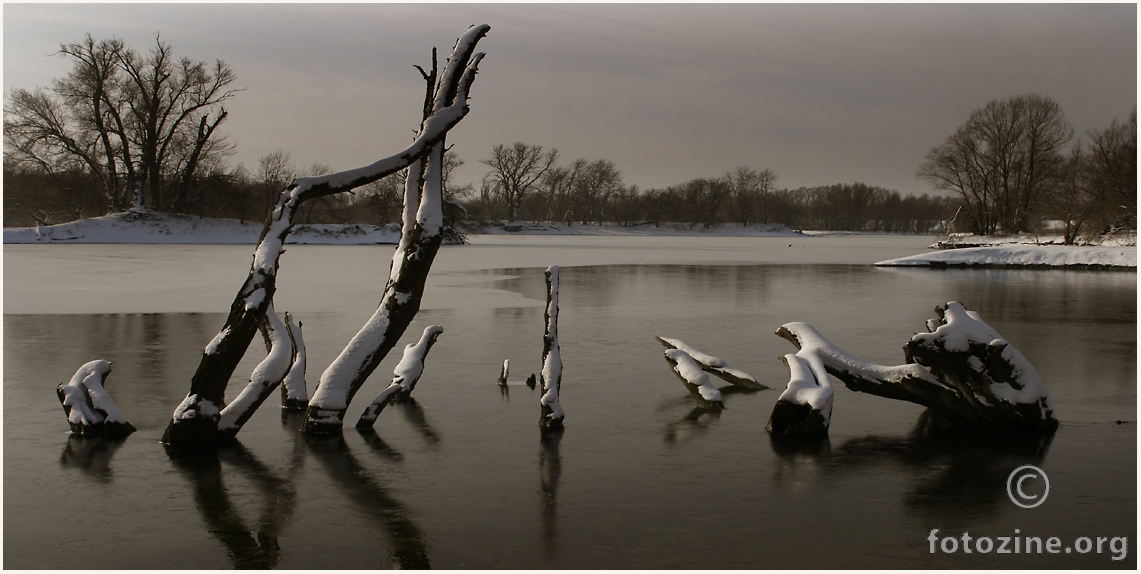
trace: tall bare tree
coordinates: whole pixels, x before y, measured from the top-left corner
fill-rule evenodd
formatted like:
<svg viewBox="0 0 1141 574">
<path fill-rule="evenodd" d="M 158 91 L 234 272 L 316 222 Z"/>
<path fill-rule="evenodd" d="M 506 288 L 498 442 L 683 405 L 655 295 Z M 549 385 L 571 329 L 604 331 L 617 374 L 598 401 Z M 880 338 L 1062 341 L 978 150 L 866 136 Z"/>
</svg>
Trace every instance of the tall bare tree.
<svg viewBox="0 0 1141 574">
<path fill-rule="evenodd" d="M 516 142 L 509 147 L 499 143 L 493 148 L 492 158 L 480 161 L 493 169 L 484 178 L 484 185 L 505 202 L 507 221 L 515 221 L 519 216 L 523 200 L 533 189 L 538 181 L 553 165 L 557 157 L 557 150 L 553 148 L 545 152 L 541 146 L 528 145 L 521 142 Z"/>
<path fill-rule="evenodd" d="M 942 144 L 932 149 L 916 175 L 930 182 L 936 189 L 952 191 L 960 195 L 968 207 L 968 214 L 977 233 L 1013 233 L 1029 230 L 1040 205 L 1061 183 L 1065 167 L 1065 147 L 1074 135 L 1059 105 L 1048 97 L 1030 94 L 990 102 L 977 110 Z"/>
<path fill-rule="evenodd" d="M 171 47 L 156 34 L 153 48 L 140 53 L 116 38 L 96 42 L 89 34 L 82 42 L 62 45 L 58 54 L 71 60 L 73 67 L 65 77 L 54 81 L 51 89 L 14 89 L 5 106 L 5 155 L 18 162 L 52 172 L 79 166 L 97 176 L 109 211 L 118 211 L 133 206 L 176 211 L 186 209 L 195 176 L 210 157 L 227 154 L 229 147 L 216 131 L 228 115 L 221 105 L 236 94 L 234 71 L 220 59 L 212 64 L 174 55 Z"/>
</svg>

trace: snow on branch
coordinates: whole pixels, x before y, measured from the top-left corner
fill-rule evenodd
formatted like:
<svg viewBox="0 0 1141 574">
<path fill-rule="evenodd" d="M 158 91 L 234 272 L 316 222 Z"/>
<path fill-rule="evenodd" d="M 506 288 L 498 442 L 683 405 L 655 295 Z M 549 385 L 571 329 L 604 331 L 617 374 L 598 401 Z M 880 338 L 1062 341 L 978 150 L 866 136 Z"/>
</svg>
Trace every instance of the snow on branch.
<svg viewBox="0 0 1141 574">
<path fill-rule="evenodd" d="M 240 394 L 220 411 L 218 427 L 223 434 L 231 436 L 235 435 L 255 411 L 286 377 L 292 365 L 293 351 L 287 328 L 278 317 L 271 303 L 267 311 L 264 328 L 265 338 L 270 342 L 270 350 L 265 359 L 256 366 L 250 377 L 250 381 Z"/>
<path fill-rule="evenodd" d="M 733 368 L 723 359 L 700 352 L 680 340 L 662 337 L 655 337 L 661 344 L 669 349 L 677 349 L 685 352 L 692 359 L 699 364 L 701 369 L 722 379 L 734 385 L 749 389 L 762 390 L 771 388 L 763 384 L 747 373 Z"/>
<path fill-rule="evenodd" d="M 96 436 L 127 436 L 136 430 L 120 413 L 103 384 L 111 369 L 111 362 L 100 359 L 86 363 L 78 369 L 69 382 L 57 386 L 57 395 L 63 407 L 72 431 L 77 435 Z"/>
<path fill-rule="evenodd" d="M 559 267 L 552 265 L 545 272 L 547 291 L 547 304 L 544 315 L 545 320 L 544 345 L 539 381 L 542 394 L 540 401 L 540 427 L 545 430 L 562 429 L 564 416 L 559 400 L 562 366 L 561 356 L 557 336 L 559 275 Z"/>
<path fill-rule="evenodd" d="M 393 378 L 389 386 L 376 397 L 361 416 L 356 424 L 356 428 L 360 429 L 372 427 L 380 413 L 390 402 L 409 395 L 422 375 L 425 365 L 425 359 L 430 349 L 443 331 L 442 326 L 432 325 L 425 329 L 418 343 L 406 345 L 401 361 L 397 365 L 394 370 Z"/>
<path fill-rule="evenodd" d="M 720 391 L 712 385 L 707 374 L 696 360 L 684 350 L 673 348 L 664 352 L 665 358 L 674 372 L 693 396 L 699 407 L 708 410 L 721 410 L 724 406 Z"/>
<path fill-rule="evenodd" d="M 816 357 L 829 374 L 836 377 L 852 390 L 924 405 L 952 425 L 965 429 L 1000 432 L 1050 433 L 1057 428 L 1058 423 L 1050 404 L 1045 384 L 1030 363 L 975 312 L 966 310 L 960 302 L 950 302 L 935 311 L 940 316 L 927 322 L 928 333 L 915 334 L 904 348 L 908 364 L 888 367 L 870 363 L 848 353 L 830 342 L 807 323 L 788 323 L 776 332 L 802 350 L 796 355 Z"/>
<path fill-rule="evenodd" d="M 287 312 L 285 316 L 286 331 L 289 337 L 291 346 L 293 350 L 293 362 L 281 385 L 282 393 L 282 409 L 288 411 L 304 411 L 308 404 L 308 395 L 305 381 L 306 361 L 306 350 L 301 329 L 302 323 L 294 320 L 292 316 Z"/>
<path fill-rule="evenodd" d="M 424 119 L 418 141 L 435 130 L 440 133 L 425 150 L 410 160 L 404 199 L 403 224 L 400 241 L 393 256 L 388 279 L 377 310 L 324 372 L 310 401 L 301 431 L 311 434 L 329 434 L 341 431 L 346 410 L 356 392 L 397 342 L 418 312 L 428 274 L 442 239 L 442 168 L 446 132 L 454 123 L 439 127 L 456 108 L 466 113 L 466 97 L 482 54 L 471 55 L 475 44 L 488 30 L 488 26 L 476 26 L 460 38 L 438 83 L 433 86 L 436 76 L 435 64 L 431 74 L 423 74 L 428 88 L 435 96 L 425 100 Z"/>
</svg>

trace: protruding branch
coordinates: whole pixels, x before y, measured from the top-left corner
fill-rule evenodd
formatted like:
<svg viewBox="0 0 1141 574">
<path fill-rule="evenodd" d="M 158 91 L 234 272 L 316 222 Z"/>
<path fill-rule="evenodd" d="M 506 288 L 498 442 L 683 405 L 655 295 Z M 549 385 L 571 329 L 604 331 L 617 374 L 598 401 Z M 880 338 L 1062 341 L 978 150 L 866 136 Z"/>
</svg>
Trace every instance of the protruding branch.
<svg viewBox="0 0 1141 574">
<path fill-rule="evenodd" d="M 72 431 L 78 435 L 101 436 L 127 436 L 136 430 L 119 412 L 103 384 L 111 369 L 111 362 L 100 359 L 86 363 L 80 367 L 68 383 L 57 385 L 57 395 L 63 407 Z"/>
<path fill-rule="evenodd" d="M 509 372 L 509 368 L 510 360 L 506 358 L 502 364 L 501 373 L 498 379 L 497 384 L 502 387 L 505 387 L 507 384 Z"/>
<path fill-rule="evenodd" d="M 547 288 L 547 304 L 544 315 L 545 321 L 544 345 L 542 367 L 539 378 L 540 388 L 543 393 L 540 400 L 541 409 L 539 424 L 542 429 L 549 430 L 563 427 L 564 414 L 559 401 L 562 365 L 557 335 L 559 272 L 558 266 L 550 266 L 545 273 Z"/>
<path fill-rule="evenodd" d="M 790 374 L 790 380 L 785 390 L 778 398 L 766 428 L 776 436 L 809 436 L 826 434 L 830 424 L 834 392 L 826 371 L 815 348 L 803 348 L 796 355 L 790 354 L 780 357 Z"/>
<path fill-rule="evenodd" d="M 238 396 L 221 410 L 218 425 L 219 430 L 225 435 L 231 436 L 235 435 L 259 407 L 283 381 L 291 369 L 294 350 L 291 344 L 287 328 L 276 314 L 271 303 L 267 310 L 265 329 L 265 336 L 270 344 L 270 350 L 265 359 L 256 366 L 251 375 L 249 383 Z"/>
<path fill-rule="evenodd" d="M 285 316 L 286 329 L 293 351 L 293 363 L 281 386 L 282 392 L 282 409 L 288 411 L 304 411 L 308 404 L 308 396 L 305 378 L 306 364 L 307 360 L 305 344 L 303 339 L 300 320 L 295 322 L 292 316 L 287 312 Z"/>
<path fill-rule="evenodd" d="M 425 329 L 420 340 L 415 344 L 410 344 L 406 346 L 401 360 L 395 368 L 392 382 L 366 409 L 356 424 L 357 429 L 372 427 L 381 411 L 393 400 L 410 395 L 424 370 L 426 357 L 430 349 L 443 331 L 442 326 L 434 325 Z"/>
<path fill-rule="evenodd" d="M 661 344 L 670 349 L 677 349 L 683 351 L 699 364 L 701 369 L 722 379 L 736 386 L 759 390 L 771 388 L 761 383 L 747 373 L 730 367 L 725 360 L 698 351 L 680 340 L 662 337 L 655 337 Z"/>
<path fill-rule="evenodd" d="M 710 382 L 708 376 L 698 363 L 689 354 L 682 350 L 674 348 L 666 350 L 664 354 L 667 361 L 674 372 L 693 396 L 699 407 L 708 410 L 720 410 L 724 408 L 721 393 Z"/>
</svg>

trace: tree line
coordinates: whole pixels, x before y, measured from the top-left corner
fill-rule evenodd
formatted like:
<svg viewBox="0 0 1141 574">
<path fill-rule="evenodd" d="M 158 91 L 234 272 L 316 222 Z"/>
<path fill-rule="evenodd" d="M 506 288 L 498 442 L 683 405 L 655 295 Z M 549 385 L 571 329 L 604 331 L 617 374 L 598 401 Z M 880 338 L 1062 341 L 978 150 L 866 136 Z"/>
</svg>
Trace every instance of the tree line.
<svg viewBox="0 0 1141 574">
<path fill-rule="evenodd" d="M 916 173 L 938 193 L 913 196 L 857 182 L 794 189 L 778 188 L 774 169 L 745 166 L 661 188 L 644 189 L 625 181 L 619 167 L 606 158 L 563 161 L 556 149 L 520 142 L 497 145 L 480 161 L 488 170 L 477 184 L 455 184 L 451 172 L 465 162 L 449 150 L 444 164 L 444 197 L 451 215 L 487 220 L 635 225 L 679 223 L 693 226 L 775 224 L 797 229 L 930 233 L 954 230 L 986 234 L 1037 231 L 1045 220 L 1060 221 L 1068 242 L 1118 229 L 1136 229 L 1136 114 L 1076 139 L 1059 105 L 1048 97 L 1030 94 L 990 102 L 975 111 L 946 141 L 932 149 Z M 89 35 L 79 43 L 61 45 L 59 54 L 73 63 L 70 71 L 47 88 L 14 89 L 6 96 L 4 126 L 4 225 L 52 224 L 136 208 L 261 222 L 281 191 L 296 177 L 326 174 L 331 168 L 319 163 L 300 168 L 283 149 L 264 154 L 253 169 L 227 163 L 235 151 L 218 129 L 228 115 L 223 105 L 238 94 L 235 72 L 222 60 L 207 62 L 179 56 L 157 34 L 150 49 L 139 51 L 116 39 L 96 41 Z M 400 220 L 403 176 L 398 174 L 359 188 L 353 194 L 313 200 L 295 219 L 298 223 L 386 223 Z"/>
</svg>

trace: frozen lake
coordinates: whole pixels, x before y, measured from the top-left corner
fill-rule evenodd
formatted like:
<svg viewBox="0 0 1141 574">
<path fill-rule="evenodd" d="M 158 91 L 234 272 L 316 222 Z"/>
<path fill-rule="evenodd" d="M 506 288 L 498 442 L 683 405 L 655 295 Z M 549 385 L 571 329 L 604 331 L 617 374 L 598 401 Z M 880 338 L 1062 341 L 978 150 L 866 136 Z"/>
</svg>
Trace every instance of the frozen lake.
<svg viewBox="0 0 1141 574">
<path fill-rule="evenodd" d="M 4 250 L 4 565 L 9 568 L 374 568 L 384 566 L 451 568 L 1136 568 L 1135 539 L 1120 562 L 1109 550 L 1065 554 L 930 554 L 927 535 L 935 527 L 944 535 L 1059 537 L 1066 546 L 1079 537 L 1132 537 L 1136 531 L 1136 272 L 873 268 L 871 262 L 921 253 L 932 238 L 871 236 L 739 238 L 635 237 L 477 237 L 470 246 L 442 248 L 421 311 L 399 346 L 415 340 L 427 324 L 445 327 L 410 404 L 389 406 L 368 435 L 347 427 L 341 439 L 305 440 L 271 397 L 230 446 L 213 455 L 171 456 L 158 442 L 173 408 L 185 397 L 202 348 L 216 333 L 248 269 L 253 246 L 137 245 L 5 245 Z M 655 335 L 678 338 L 779 389 L 789 380 L 778 357 L 794 349 L 772 333 L 786 321 L 808 321 L 838 345 L 873 362 L 901 364 L 902 346 L 942 302 L 962 300 L 1021 351 L 1045 378 L 1061 425 L 1052 441 L 928 440 L 910 435 L 922 407 L 837 389 L 829 440 L 796 446 L 772 441 L 764 428 L 779 391 L 728 394 L 721 414 L 700 413 L 665 361 Z M 301 319 L 309 352 L 308 387 L 373 311 L 383 287 L 393 246 L 290 246 L 281 261 L 276 307 Z M 72 437 L 53 388 L 95 357 L 115 362 L 107 386 L 123 414 L 140 430 L 121 443 Z M 566 430 L 556 442 L 539 442 L 537 393 L 521 383 L 540 367 L 545 266 L 561 266 L 560 326 Z M 1006 497 L 1006 476 L 1022 464 L 1036 464 L 1050 476 L 1050 498 L 1034 510 L 1018 508 Z M 399 356 L 391 353 L 349 407 L 350 423 L 387 384 Z M 257 340 L 231 382 L 229 396 L 236 394 L 263 353 Z M 511 359 L 513 383 L 504 394 L 495 382 L 503 359 Z"/>
</svg>

